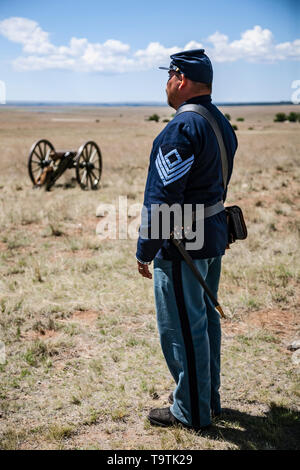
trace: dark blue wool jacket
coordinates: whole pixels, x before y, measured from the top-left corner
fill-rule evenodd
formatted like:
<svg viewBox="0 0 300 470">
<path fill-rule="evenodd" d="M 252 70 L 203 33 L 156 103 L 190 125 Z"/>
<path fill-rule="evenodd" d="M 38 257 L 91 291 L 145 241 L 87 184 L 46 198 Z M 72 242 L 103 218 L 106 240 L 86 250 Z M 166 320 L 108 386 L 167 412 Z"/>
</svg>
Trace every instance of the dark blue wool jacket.
<svg viewBox="0 0 300 470">
<path fill-rule="evenodd" d="M 153 142 L 143 204 L 148 209 L 148 227 L 151 227 L 151 204 L 205 204 L 205 208 L 227 198 L 223 185 L 221 159 L 218 143 L 213 130 L 205 118 L 193 112 L 184 112 L 171 120 Z M 215 257 L 224 254 L 227 243 L 227 228 L 225 210 L 204 220 L 204 246 L 199 250 L 190 250 L 189 254 L 195 259 Z M 205 95 L 188 100 L 184 104 L 193 103 L 203 105 L 212 113 L 218 124 L 222 133 L 227 153 L 228 163 L 228 184 L 232 172 L 234 155 L 237 148 L 237 139 L 231 124 L 211 101 L 211 95 Z M 147 262 L 151 261 L 156 257 L 167 259 L 177 259 L 181 256 L 169 240 L 159 239 L 158 240 L 138 238 L 136 257 L 140 260 Z"/>
</svg>

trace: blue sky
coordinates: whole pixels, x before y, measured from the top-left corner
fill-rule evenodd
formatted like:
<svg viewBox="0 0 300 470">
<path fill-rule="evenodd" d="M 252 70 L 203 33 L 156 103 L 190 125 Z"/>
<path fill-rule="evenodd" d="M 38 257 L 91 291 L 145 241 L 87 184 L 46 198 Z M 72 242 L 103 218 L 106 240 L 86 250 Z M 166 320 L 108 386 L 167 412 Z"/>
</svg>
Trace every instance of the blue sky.
<svg viewBox="0 0 300 470">
<path fill-rule="evenodd" d="M 166 72 L 156 69 L 160 65 L 168 65 L 170 53 L 204 46 L 213 63 L 214 71 L 213 100 L 219 102 L 278 101 L 291 99 L 291 82 L 300 78 L 300 2 L 296 0 L 248 0 L 174 1 L 152 0 L 148 2 L 137 1 L 55 0 L 45 2 L 30 0 L 0 0 L 0 80 L 5 81 L 7 100 L 114 102 L 165 101 Z"/>
</svg>

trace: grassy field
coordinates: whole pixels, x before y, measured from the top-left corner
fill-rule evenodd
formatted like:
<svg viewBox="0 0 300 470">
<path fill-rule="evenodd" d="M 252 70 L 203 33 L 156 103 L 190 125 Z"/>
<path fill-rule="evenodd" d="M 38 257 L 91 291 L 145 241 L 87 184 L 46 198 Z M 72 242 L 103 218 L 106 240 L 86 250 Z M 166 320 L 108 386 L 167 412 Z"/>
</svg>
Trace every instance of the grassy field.
<svg viewBox="0 0 300 470">
<path fill-rule="evenodd" d="M 243 207 L 249 231 L 248 240 L 233 245 L 224 258 L 219 298 L 229 317 L 223 321 L 222 378 L 223 419 L 217 420 L 209 434 L 201 435 L 180 428 L 168 429 L 151 428 L 145 418 L 151 407 L 167 406 L 167 396 L 174 386 L 161 353 L 155 319 L 152 282 L 139 276 L 136 270 L 135 240 L 100 240 L 96 233 L 98 204 L 117 202 L 119 195 L 127 196 L 130 203 L 142 203 L 149 156 L 153 139 L 165 125 L 162 120 L 171 118 L 171 108 L 7 108 L 0 106 L 0 205 L 0 340 L 5 344 L 6 362 L 0 365 L 0 449 L 299 449 L 299 367 L 287 345 L 299 336 L 299 174 L 300 160 L 299 123 L 273 123 L 274 115 L 280 111 L 290 113 L 294 106 L 242 107 L 223 108 L 238 126 L 239 147 L 227 202 Z M 86 140 L 95 140 L 101 148 L 104 165 L 101 188 L 97 191 L 83 191 L 74 182 L 75 170 L 70 171 L 61 178 L 51 192 L 33 189 L 27 173 L 27 156 L 32 143 L 39 138 L 48 138 L 57 149 L 76 149 Z M 153 112 L 160 116 L 160 123 L 146 120 Z"/>
</svg>

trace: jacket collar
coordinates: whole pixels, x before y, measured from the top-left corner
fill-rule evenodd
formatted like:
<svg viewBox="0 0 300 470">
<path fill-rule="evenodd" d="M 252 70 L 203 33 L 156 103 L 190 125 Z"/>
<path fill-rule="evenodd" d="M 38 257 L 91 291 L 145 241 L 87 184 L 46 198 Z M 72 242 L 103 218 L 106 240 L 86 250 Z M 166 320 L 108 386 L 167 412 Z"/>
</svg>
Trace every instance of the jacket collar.
<svg viewBox="0 0 300 470">
<path fill-rule="evenodd" d="M 194 97 L 182 103 L 179 107 L 179 108 L 184 105 L 187 104 L 194 104 L 209 103 L 212 101 L 211 96 L 210 94 L 206 94 L 208 95 L 203 95 Z"/>
</svg>

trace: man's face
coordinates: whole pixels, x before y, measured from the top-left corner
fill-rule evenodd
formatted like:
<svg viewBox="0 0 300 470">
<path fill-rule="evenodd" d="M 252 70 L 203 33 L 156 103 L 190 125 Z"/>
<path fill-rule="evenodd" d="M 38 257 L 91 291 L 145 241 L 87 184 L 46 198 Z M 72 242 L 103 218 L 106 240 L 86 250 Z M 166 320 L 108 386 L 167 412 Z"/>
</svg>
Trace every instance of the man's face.
<svg viewBox="0 0 300 470">
<path fill-rule="evenodd" d="M 175 109 L 176 103 L 177 105 L 179 89 L 178 88 L 181 82 L 181 74 L 172 70 L 168 72 L 169 74 L 169 78 L 166 86 L 167 100 L 169 105 Z"/>
</svg>

